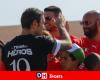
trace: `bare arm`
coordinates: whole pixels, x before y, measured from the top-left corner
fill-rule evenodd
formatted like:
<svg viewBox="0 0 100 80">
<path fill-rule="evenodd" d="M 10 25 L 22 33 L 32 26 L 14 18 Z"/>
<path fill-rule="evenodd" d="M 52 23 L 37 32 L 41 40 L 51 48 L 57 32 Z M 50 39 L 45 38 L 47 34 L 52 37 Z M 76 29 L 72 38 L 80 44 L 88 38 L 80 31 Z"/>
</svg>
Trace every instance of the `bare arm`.
<svg viewBox="0 0 100 80">
<path fill-rule="evenodd" d="M 59 14 L 59 16 L 56 21 L 56 24 L 59 31 L 61 38 L 62 36 L 61 45 L 61 50 L 65 50 L 71 48 L 72 43 L 69 35 L 65 27 L 65 21 L 63 17 L 62 18 L 62 14 Z"/>
</svg>

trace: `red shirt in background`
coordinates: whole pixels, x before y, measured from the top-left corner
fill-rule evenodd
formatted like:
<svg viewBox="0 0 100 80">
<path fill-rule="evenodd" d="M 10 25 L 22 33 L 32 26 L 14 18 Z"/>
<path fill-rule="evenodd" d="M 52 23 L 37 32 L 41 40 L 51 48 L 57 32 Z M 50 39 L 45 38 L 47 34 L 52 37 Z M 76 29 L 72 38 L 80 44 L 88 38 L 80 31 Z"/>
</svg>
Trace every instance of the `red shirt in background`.
<svg viewBox="0 0 100 80">
<path fill-rule="evenodd" d="M 53 71 L 61 70 L 61 66 L 59 60 L 54 57 L 53 54 L 48 54 L 48 60 L 49 58 L 47 66 L 47 70 L 50 71 L 55 70 Z M 57 30 L 55 29 L 51 29 L 54 30 L 50 32 L 54 39 L 55 39 L 55 38 L 60 40 L 61 39 L 60 35 L 59 35 Z M 53 37 L 53 35 L 54 35 L 54 36 Z"/>
<path fill-rule="evenodd" d="M 90 54 L 92 52 L 94 52 L 100 54 L 100 41 L 96 41 L 89 39 L 86 37 L 78 38 L 74 36 L 71 35 L 70 37 L 72 41 L 72 42 L 77 44 L 84 49 L 85 53 L 86 56 Z M 61 66 L 59 62 L 60 61 L 56 61 L 55 59 L 52 60 L 48 62 L 47 70 L 61 70 Z M 50 56 L 47 57 L 50 58 Z M 84 70 L 84 69 L 83 68 L 83 70 Z"/>
<path fill-rule="evenodd" d="M 61 67 L 59 60 L 55 58 L 54 57 L 51 53 L 50 55 L 49 53 L 48 58 L 52 60 L 48 61 L 47 70 L 51 70 L 50 71 L 52 70 L 57 71 L 58 70 L 62 70 Z M 74 36 L 70 36 L 70 37 L 72 40 L 77 39 L 78 39 L 78 38 Z M 56 38 L 59 39 L 60 39 L 60 37 L 56 35 Z"/>
<path fill-rule="evenodd" d="M 100 41 L 96 41 L 86 38 L 88 37 L 83 37 L 79 39 L 75 37 L 72 39 L 72 42 L 77 44 L 84 49 L 86 56 L 90 54 L 92 52 L 94 52 L 100 54 Z"/>
<path fill-rule="evenodd" d="M 61 70 L 61 66 L 59 60 L 56 58 L 51 54 L 49 54 L 48 57 L 50 60 L 48 61 L 47 70 L 50 71 L 54 70 L 55 71 Z"/>
</svg>

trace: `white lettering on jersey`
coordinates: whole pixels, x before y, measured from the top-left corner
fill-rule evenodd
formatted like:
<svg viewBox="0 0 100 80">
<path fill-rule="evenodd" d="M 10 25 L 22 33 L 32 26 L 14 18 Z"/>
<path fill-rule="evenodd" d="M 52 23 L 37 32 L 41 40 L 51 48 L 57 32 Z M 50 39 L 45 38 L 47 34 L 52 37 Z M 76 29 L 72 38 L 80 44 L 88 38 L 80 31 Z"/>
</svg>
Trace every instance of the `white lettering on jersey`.
<svg viewBox="0 0 100 80">
<path fill-rule="evenodd" d="M 22 46 L 17 47 L 19 46 L 14 46 L 14 49 L 10 51 L 8 51 L 8 53 L 7 57 L 10 57 L 18 55 L 27 55 L 25 54 L 30 55 L 34 54 L 33 53 L 31 49 L 26 46 L 20 45 Z"/>
</svg>

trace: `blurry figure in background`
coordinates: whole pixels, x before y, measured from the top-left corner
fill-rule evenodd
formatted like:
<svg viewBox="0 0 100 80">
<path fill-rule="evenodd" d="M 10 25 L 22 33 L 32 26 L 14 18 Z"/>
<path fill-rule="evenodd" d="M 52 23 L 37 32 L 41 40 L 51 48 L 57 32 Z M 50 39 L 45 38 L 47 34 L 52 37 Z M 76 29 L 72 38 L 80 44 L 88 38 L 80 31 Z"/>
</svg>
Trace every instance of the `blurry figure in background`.
<svg viewBox="0 0 100 80">
<path fill-rule="evenodd" d="M 60 55 L 60 62 L 62 70 L 72 71 L 75 70 L 79 70 L 79 68 L 80 64 L 84 61 L 85 57 L 85 55 L 82 49 L 83 48 L 81 48 L 76 44 L 74 43 L 72 48 L 74 51 L 74 52 L 70 54 L 70 51 L 69 50 L 63 51 Z M 68 53 L 69 53 L 69 54 L 68 55 Z"/>
<path fill-rule="evenodd" d="M 92 70 L 90 71 L 95 70 L 99 70 L 100 72 L 100 55 L 97 53 L 91 52 L 93 53 L 89 53 L 91 54 L 87 56 L 84 61 L 85 66 L 86 70 Z"/>
<path fill-rule="evenodd" d="M 5 70 L 6 70 L 4 65 L 2 61 L 2 56 L 3 52 L 2 52 L 4 45 L 4 44 L 0 39 L 0 71 Z"/>
<path fill-rule="evenodd" d="M 85 37 L 81 37 L 80 39 L 75 38 L 77 39 L 74 39 L 74 42 L 78 44 L 78 45 L 84 49 L 86 56 L 90 54 L 92 53 L 90 52 L 94 52 L 100 55 L 100 14 L 98 12 L 94 11 L 88 11 L 88 12 L 84 14 L 81 24 L 83 27 Z"/>
</svg>

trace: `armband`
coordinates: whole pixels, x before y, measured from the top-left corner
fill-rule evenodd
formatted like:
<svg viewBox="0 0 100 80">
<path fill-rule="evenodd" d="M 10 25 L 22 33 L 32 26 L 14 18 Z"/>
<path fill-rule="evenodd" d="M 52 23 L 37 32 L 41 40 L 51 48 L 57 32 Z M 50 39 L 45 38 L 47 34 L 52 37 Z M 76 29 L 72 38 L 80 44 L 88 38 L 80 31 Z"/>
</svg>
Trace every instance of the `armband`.
<svg viewBox="0 0 100 80">
<path fill-rule="evenodd" d="M 70 54 L 71 54 L 78 60 L 83 61 L 85 59 L 85 55 L 83 49 L 76 44 L 74 44 L 76 43 L 72 44 L 72 48 L 67 50 Z"/>
</svg>

